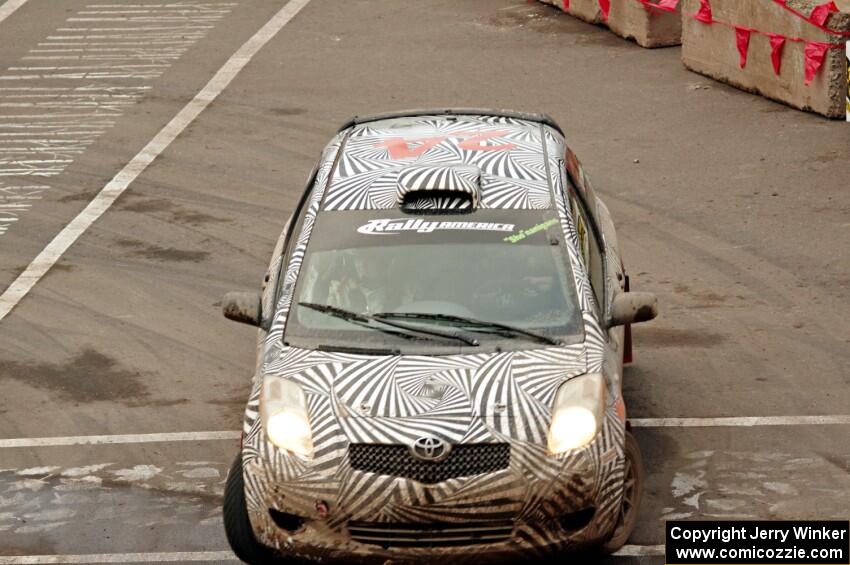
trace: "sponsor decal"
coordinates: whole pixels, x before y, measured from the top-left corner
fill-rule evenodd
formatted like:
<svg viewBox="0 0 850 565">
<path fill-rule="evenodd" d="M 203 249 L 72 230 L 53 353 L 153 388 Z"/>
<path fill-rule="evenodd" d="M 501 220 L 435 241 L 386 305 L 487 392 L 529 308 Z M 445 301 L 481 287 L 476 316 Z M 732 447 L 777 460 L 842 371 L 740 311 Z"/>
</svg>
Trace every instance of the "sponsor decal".
<svg viewBox="0 0 850 565">
<path fill-rule="evenodd" d="M 515 228 L 514 224 L 484 222 L 447 221 L 430 221 L 419 219 L 374 219 L 359 227 L 357 231 L 362 234 L 396 234 L 406 231 L 414 231 L 420 233 L 431 233 L 435 231 L 454 230 L 512 232 Z"/>
<path fill-rule="evenodd" d="M 505 242 L 516 243 L 525 239 L 530 236 L 547 229 L 559 223 L 559 219 L 550 219 L 550 220 L 520 231 L 517 233 L 503 239 Z"/>
</svg>

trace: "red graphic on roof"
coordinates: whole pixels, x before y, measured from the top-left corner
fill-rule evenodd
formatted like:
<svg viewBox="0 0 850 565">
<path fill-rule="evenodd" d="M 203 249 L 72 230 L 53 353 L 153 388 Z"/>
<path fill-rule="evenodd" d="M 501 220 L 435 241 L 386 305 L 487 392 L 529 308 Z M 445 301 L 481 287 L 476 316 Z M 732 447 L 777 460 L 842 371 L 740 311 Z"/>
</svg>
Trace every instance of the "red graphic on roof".
<svg viewBox="0 0 850 565">
<path fill-rule="evenodd" d="M 457 148 L 469 151 L 505 151 L 513 149 L 517 146 L 513 143 L 487 144 L 489 140 L 500 137 L 508 133 L 508 129 L 488 132 L 454 132 L 449 135 L 407 139 L 399 137 L 391 137 L 375 145 L 375 147 L 388 149 L 391 159 L 401 159 L 418 157 L 448 139 L 453 138 L 461 140 Z"/>
</svg>

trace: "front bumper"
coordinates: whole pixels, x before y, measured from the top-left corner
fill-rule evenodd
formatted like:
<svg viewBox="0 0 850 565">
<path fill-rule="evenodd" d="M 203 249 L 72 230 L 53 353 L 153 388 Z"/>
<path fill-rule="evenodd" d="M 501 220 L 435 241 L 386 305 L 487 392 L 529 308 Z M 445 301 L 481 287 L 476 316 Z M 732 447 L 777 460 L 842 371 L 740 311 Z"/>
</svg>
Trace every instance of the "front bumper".
<svg viewBox="0 0 850 565">
<path fill-rule="evenodd" d="M 352 470 L 342 448 L 339 463 L 326 472 L 308 468 L 288 477 L 285 462 L 269 465 L 266 457 L 247 458 L 243 472 L 252 494 L 248 498 L 249 517 L 258 541 L 279 551 L 283 554 L 321 562 L 368 563 L 428 563 L 449 557 L 453 564 L 503 562 L 580 550 L 606 542 L 615 526 L 622 500 L 625 426 L 613 407 L 608 408 L 599 435 L 588 447 L 561 457 L 549 457 L 541 447 L 512 441 L 510 468 L 498 472 L 425 485 L 413 481 Z M 413 546 L 372 540 L 364 542 L 362 532 L 353 532 L 363 523 L 390 527 L 394 525 L 426 528 L 467 528 L 483 530 L 498 526 L 505 535 L 483 544 L 480 535 L 473 542 L 447 546 L 443 535 L 420 538 Z M 304 519 L 294 527 L 284 528 L 272 518 L 272 512 L 292 513 Z M 579 514 L 585 517 L 577 522 L 571 518 Z"/>
<path fill-rule="evenodd" d="M 347 528 L 333 530 L 325 522 L 309 522 L 296 532 L 280 535 L 280 530 L 267 515 L 254 523 L 262 543 L 278 550 L 282 556 L 299 558 L 324 563 L 369 564 L 412 564 L 434 563 L 441 559 L 450 559 L 453 565 L 491 563 L 511 563 L 586 549 L 600 545 L 607 540 L 610 527 L 600 529 L 601 523 L 592 522 L 582 529 L 574 532 L 564 532 L 557 523 L 546 526 L 517 523 L 508 539 L 496 543 L 450 546 L 410 547 L 384 547 L 374 544 L 355 541 L 349 534 Z M 275 532 L 270 535 L 262 535 L 262 532 Z"/>
</svg>

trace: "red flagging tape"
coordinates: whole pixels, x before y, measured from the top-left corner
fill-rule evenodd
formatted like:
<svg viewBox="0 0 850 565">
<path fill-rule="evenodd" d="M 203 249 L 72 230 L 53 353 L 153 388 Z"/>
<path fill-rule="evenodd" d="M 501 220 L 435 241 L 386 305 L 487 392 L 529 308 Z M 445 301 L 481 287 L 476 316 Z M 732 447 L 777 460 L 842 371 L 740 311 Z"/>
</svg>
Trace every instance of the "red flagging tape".
<svg viewBox="0 0 850 565">
<path fill-rule="evenodd" d="M 829 44 L 817 42 L 807 42 L 805 49 L 805 84 L 808 85 L 812 82 L 823 64 L 827 50 L 831 47 Z"/>
<path fill-rule="evenodd" d="M 656 3 L 649 0 L 635 0 L 642 4 L 648 10 L 656 10 L 668 12 L 676 12 L 678 7 L 680 0 L 658 0 Z"/>
<path fill-rule="evenodd" d="M 749 46 L 752 29 L 735 26 L 737 48 L 740 55 L 740 68 L 744 69 L 747 63 Z"/>
<path fill-rule="evenodd" d="M 700 7 L 698 12 L 693 17 L 697 20 L 707 24 L 713 23 L 713 16 L 711 6 L 709 0 L 700 0 Z"/>
<path fill-rule="evenodd" d="M 598 0 L 600 8 L 602 12 L 604 20 L 607 21 L 609 17 L 610 11 L 610 0 Z"/>
<path fill-rule="evenodd" d="M 830 29 L 825 25 L 831 13 L 839 11 L 833 1 L 823 3 L 814 8 L 811 15 L 807 17 L 805 14 L 787 5 L 787 0 L 772 0 L 785 9 L 803 19 L 827 33 L 842 36 L 850 36 L 850 32 L 843 32 Z"/>
<path fill-rule="evenodd" d="M 831 14 L 839 11 L 833 0 L 819 5 L 814 8 L 809 19 L 816 24 L 824 26 Z"/>
<path fill-rule="evenodd" d="M 776 75 L 779 76 L 781 71 L 781 59 L 787 37 L 777 34 L 771 33 L 767 35 L 770 39 L 771 49 L 771 58 L 774 70 Z"/>
<path fill-rule="evenodd" d="M 755 29 L 735 25 L 731 23 L 714 19 L 711 10 L 710 0 L 700 0 L 700 9 L 698 13 L 685 15 L 709 25 L 718 24 L 728 27 L 734 30 L 736 34 L 736 42 L 740 57 L 740 68 L 745 68 L 747 63 L 750 39 L 753 32 L 770 38 L 771 50 L 771 59 L 775 73 L 779 76 L 781 69 L 781 59 L 784 46 L 787 40 L 805 44 L 805 84 L 810 85 L 823 65 L 827 51 L 831 49 L 844 49 L 844 43 L 835 44 L 811 41 L 796 37 L 788 37 Z M 833 3 L 829 2 L 819 6 L 824 8 L 815 17 L 819 21 L 825 21 L 832 12 Z M 785 0 L 772 0 L 778 3 L 783 4 Z M 813 25 L 819 25 L 815 21 Z"/>
<path fill-rule="evenodd" d="M 833 0 L 817 5 L 809 16 L 787 5 L 787 0 L 771 0 L 790 12 L 803 19 L 827 33 L 843 36 L 850 36 L 850 32 L 836 31 L 825 26 L 831 14 L 840 11 Z M 681 0 L 636 0 L 649 10 L 657 10 L 675 13 Z M 710 0 L 700 0 L 700 7 L 696 19 L 705 23 L 711 23 L 713 19 Z M 607 22 L 610 13 L 610 0 L 598 0 L 604 18 Z M 562 0 L 564 10 L 568 11 L 570 7 L 570 0 Z"/>
</svg>

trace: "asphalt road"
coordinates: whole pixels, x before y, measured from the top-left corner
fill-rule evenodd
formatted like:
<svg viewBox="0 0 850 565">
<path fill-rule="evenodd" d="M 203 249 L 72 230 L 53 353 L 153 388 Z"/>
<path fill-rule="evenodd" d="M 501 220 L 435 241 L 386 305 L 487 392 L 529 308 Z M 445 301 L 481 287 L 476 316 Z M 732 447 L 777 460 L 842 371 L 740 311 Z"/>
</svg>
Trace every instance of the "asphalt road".
<svg viewBox="0 0 850 565">
<path fill-rule="evenodd" d="M 229 559 L 218 510 L 226 468 L 239 447 L 235 435 L 249 388 L 255 334 L 220 317 L 219 299 L 226 290 L 257 289 L 272 246 L 322 146 L 349 116 L 410 107 L 477 106 L 548 112 L 560 122 L 614 216 L 634 289 L 657 292 L 663 309 L 658 321 L 635 330 L 636 361 L 624 378 L 630 416 L 647 424 L 637 429 L 650 482 L 630 551 L 651 557 L 615 557 L 611 563 L 660 563 L 664 518 L 846 518 L 850 500 L 850 424 L 813 424 L 800 416 L 846 417 L 850 411 L 850 128 L 737 91 L 684 70 L 677 49 L 648 51 L 540 5 L 517 0 L 311 1 L 271 39 L 221 92 L 86 230 L 0 324 L 0 563 L 220 561 Z M 0 246 L 0 292 L 7 288 L 118 172 L 182 110 L 228 60 L 287 3 L 283 0 L 189 0 L 172 5 L 153 0 L 6 0 L 0 12 L 19 6 L 0 22 Z M 131 434 L 225 431 L 218 439 L 132 443 Z M 27 438 L 109 435 L 115 443 L 102 445 L 28 446 Z M 730 417 L 772 416 L 752 427 Z"/>
</svg>

